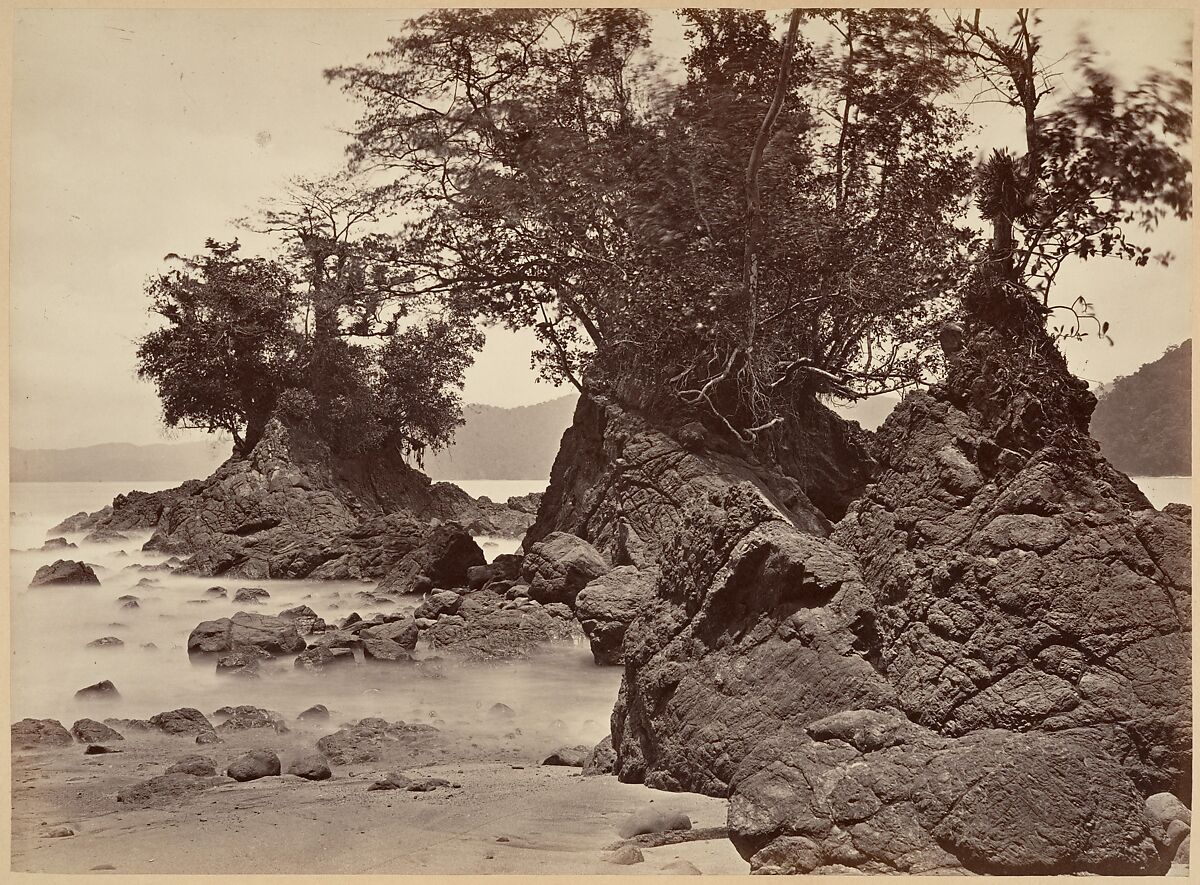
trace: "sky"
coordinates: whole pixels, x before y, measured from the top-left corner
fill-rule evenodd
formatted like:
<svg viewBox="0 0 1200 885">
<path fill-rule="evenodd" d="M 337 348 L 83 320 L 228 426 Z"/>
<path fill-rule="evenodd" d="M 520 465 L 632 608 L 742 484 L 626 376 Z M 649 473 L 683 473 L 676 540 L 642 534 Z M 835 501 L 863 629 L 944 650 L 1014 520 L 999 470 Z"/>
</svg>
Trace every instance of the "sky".
<svg viewBox="0 0 1200 885">
<path fill-rule="evenodd" d="M 143 286 L 169 253 L 193 254 L 209 236 L 253 240 L 231 224 L 294 174 L 320 175 L 338 168 L 357 109 L 321 75 L 326 67 L 362 60 L 402 25 L 403 10 L 44 10 L 16 12 L 13 61 L 10 319 L 11 444 L 16 447 L 68 447 L 118 441 L 139 443 L 198 438 L 199 431 L 165 431 L 153 386 L 135 379 L 134 341 L 152 327 Z M 1074 343 L 1065 346 L 1075 372 L 1096 383 L 1127 374 L 1190 335 L 1191 225 L 1171 222 L 1153 241 L 1181 258 L 1172 268 L 1135 269 L 1122 262 L 1095 262 L 1063 271 L 1060 295 L 1085 294 L 1111 323 L 1116 344 Z M 1065 51 L 1080 23 L 1110 55 L 1117 72 L 1134 76 L 1148 63 L 1162 64 L 1181 54 L 1191 15 L 1182 9 L 1046 12 L 1047 51 Z M 538 402 L 569 392 L 537 382 L 529 363 L 533 335 L 490 330 L 487 345 L 467 377 L 465 400 L 509 407 Z M 685 51 L 679 27 L 666 12 L 656 14 L 657 49 L 676 59 Z M 990 133 L 978 145 L 981 152 L 1015 132 L 1011 119 L 994 107 L 977 107 Z"/>
</svg>

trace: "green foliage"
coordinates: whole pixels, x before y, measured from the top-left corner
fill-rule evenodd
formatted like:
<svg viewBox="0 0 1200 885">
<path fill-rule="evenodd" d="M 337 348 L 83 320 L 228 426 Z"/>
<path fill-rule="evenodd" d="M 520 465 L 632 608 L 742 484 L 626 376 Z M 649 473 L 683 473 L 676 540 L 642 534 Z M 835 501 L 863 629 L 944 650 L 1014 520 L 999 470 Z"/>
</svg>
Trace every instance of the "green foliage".
<svg viewBox="0 0 1200 885">
<path fill-rule="evenodd" d="M 372 346 L 341 336 L 335 300 L 333 324 L 319 331 L 305 321 L 312 312 L 314 287 L 300 288 L 294 276 L 279 262 L 238 257 L 239 245 L 207 241 L 208 254 L 184 261 L 184 267 L 151 280 L 147 287 L 153 311 L 167 323 L 144 337 L 138 347 L 139 375 L 155 382 L 162 402 L 164 421 L 170 426 L 193 426 L 232 433 L 239 452 L 251 451 L 271 414 L 308 430 L 340 454 L 352 455 L 388 447 L 420 462 L 425 450 L 447 446 L 461 420 L 463 377 L 483 339 L 472 325 L 446 312 L 399 330 L 394 320 Z"/>
<path fill-rule="evenodd" d="M 957 144 L 965 121 L 937 104 L 951 80 L 927 14 L 918 11 L 836 12 L 824 18 L 847 32 L 842 44 L 820 47 L 797 40 L 782 113 L 761 157 L 762 213 L 756 295 L 742 285 L 747 240 L 746 167 L 779 72 L 781 53 L 769 17 L 757 11 L 684 12 L 693 46 L 686 85 L 676 90 L 656 79 L 645 14 L 635 10 L 526 10 L 440 10 L 421 16 L 365 63 L 327 72 L 363 106 L 350 153 L 359 164 L 388 168 L 413 219 L 397 241 L 416 292 L 435 293 L 464 313 L 537 332 L 544 345 L 535 357 L 548 378 L 578 382 L 584 369 L 631 377 L 659 390 L 694 391 L 735 362 L 763 381 L 764 400 L 743 397 L 736 384 L 722 410 L 745 428 L 806 393 L 849 384 L 869 392 L 909 382 L 922 371 L 921 356 L 968 237 L 954 225 L 968 193 L 972 170 Z"/>
<path fill-rule="evenodd" d="M 211 432 L 228 431 L 239 447 L 252 447 L 280 392 L 294 381 L 299 370 L 296 354 L 298 336 L 290 324 L 298 305 L 290 274 L 281 265 L 259 258 L 241 258 L 238 243 L 220 243 L 211 239 L 206 242 L 207 253 L 186 261 L 178 258 L 184 265 L 152 279 L 147 285 L 152 311 L 168 324 L 148 334 L 138 343 L 138 376 L 155 382 L 162 405 L 164 422 L 170 427 L 200 427 Z"/>
</svg>

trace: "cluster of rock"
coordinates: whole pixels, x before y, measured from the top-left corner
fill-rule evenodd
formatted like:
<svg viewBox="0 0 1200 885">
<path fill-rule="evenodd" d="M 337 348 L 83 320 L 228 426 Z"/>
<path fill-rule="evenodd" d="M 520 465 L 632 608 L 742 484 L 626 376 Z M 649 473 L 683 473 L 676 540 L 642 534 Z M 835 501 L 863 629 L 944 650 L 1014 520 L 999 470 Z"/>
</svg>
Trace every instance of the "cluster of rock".
<svg viewBox="0 0 1200 885">
<path fill-rule="evenodd" d="M 572 525 L 619 565 L 585 585 L 573 602 L 599 661 L 625 665 L 612 731 L 617 776 L 662 788 L 730 797 L 729 836 L 755 872 L 1159 873 L 1186 856 L 1186 803 L 1190 801 L 1190 509 L 1174 505 L 1157 512 L 1129 480 L 1108 465 L 1078 426 L 1052 434 L 1035 397 L 1007 403 L 1000 421 L 944 389 L 907 396 L 872 442 L 873 480 L 835 522 L 805 494 L 789 496 L 756 473 L 710 466 L 720 481 L 699 474 L 708 438 L 655 427 L 610 396 L 580 400 L 573 451 L 562 452 L 538 524 Z M 1062 398 L 1086 418 L 1085 401 L 1064 381 Z"/>
<path fill-rule="evenodd" d="M 113 505 L 93 514 L 78 513 L 51 530 L 56 534 L 90 533 L 85 540 L 124 540 L 123 531 L 154 530 L 144 549 L 186 556 L 183 572 L 249 578 L 373 578 L 393 585 L 404 582 L 406 574 L 428 573 L 439 566 L 426 560 L 430 556 L 475 555 L 467 544 L 472 534 L 520 537 L 533 521 L 537 496 L 524 496 L 503 504 L 473 498 L 452 484 L 433 482 L 394 457 L 335 458 L 325 445 L 273 418 L 259 443 L 247 456 L 230 458 L 210 477 L 157 493 L 132 492 L 114 499 Z M 432 545 L 436 552 L 421 552 Z"/>
</svg>

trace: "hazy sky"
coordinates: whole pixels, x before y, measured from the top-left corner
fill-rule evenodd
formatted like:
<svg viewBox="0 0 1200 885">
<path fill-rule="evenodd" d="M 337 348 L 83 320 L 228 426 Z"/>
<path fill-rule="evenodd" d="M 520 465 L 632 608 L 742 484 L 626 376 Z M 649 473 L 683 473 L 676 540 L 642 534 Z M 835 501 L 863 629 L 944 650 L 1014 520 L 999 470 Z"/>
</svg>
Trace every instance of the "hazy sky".
<svg viewBox="0 0 1200 885">
<path fill-rule="evenodd" d="M 206 237 L 237 235 L 230 222 L 295 174 L 326 174 L 338 165 L 357 108 L 321 77 L 325 67 L 356 61 L 382 46 L 407 13 L 399 10 L 20 10 L 14 32 L 11 318 L 12 446 L 64 447 L 112 441 L 151 442 L 164 439 L 154 388 L 135 379 L 134 340 L 151 327 L 142 286 L 168 252 L 198 253 Z M 1062 276 L 1062 293 L 1085 294 L 1112 323 L 1116 347 L 1087 342 L 1067 348 L 1076 372 L 1098 382 L 1131 372 L 1190 334 L 1190 225 L 1170 224 L 1155 240 L 1182 258 L 1171 270 L 1141 269 L 1114 261 L 1074 267 Z M 1047 14 L 1048 42 L 1063 51 L 1081 21 L 1123 72 L 1136 73 L 1146 62 L 1165 63 L 1179 55 L 1191 25 L 1187 11 L 1120 10 Z M 531 336 L 495 332 L 468 378 L 467 400 L 512 406 L 545 400 L 564 392 L 535 382 L 529 367 Z M 682 55 L 678 28 L 665 13 L 659 30 L 666 55 Z"/>
</svg>

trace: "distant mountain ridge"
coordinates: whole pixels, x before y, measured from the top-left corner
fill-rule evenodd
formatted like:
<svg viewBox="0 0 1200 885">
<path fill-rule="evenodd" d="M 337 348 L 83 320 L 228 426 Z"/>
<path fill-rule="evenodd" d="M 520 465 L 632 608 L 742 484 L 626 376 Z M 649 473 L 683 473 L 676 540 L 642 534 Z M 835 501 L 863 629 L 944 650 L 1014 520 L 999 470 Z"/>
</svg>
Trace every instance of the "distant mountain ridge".
<svg viewBox="0 0 1200 885">
<path fill-rule="evenodd" d="M 577 396 L 572 394 L 534 405 L 511 408 L 472 404 L 464 408 L 465 425 L 459 428 L 454 445 L 444 451 L 427 455 L 423 471 L 436 480 L 502 480 L 547 479 L 562 436 L 571 421 Z M 231 453 L 230 441 L 215 439 L 198 442 L 149 444 L 109 443 L 70 449 L 10 449 L 10 480 L 16 482 L 180 481 L 209 476 Z"/>
<path fill-rule="evenodd" d="M 1127 474 L 1143 476 L 1191 475 L 1191 342 L 1190 338 L 1165 352 L 1159 359 L 1144 365 L 1131 375 L 1116 379 L 1101 395 L 1091 423 L 1091 434 L 1100 444 L 1102 451 L 1112 464 Z"/>
</svg>

